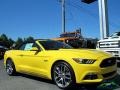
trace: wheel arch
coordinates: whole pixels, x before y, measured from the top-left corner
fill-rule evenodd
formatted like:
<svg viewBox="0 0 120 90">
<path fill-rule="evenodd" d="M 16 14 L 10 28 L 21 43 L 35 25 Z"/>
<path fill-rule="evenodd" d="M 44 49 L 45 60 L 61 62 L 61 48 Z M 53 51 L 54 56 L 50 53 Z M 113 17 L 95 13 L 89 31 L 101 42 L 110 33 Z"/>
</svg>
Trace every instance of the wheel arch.
<svg viewBox="0 0 120 90">
<path fill-rule="evenodd" d="M 6 66 L 6 62 L 9 60 L 13 60 L 9 57 L 8 57 L 4 59 L 4 66 Z"/>
<path fill-rule="evenodd" d="M 6 68 L 6 63 L 9 59 L 10 60 L 14 63 L 15 69 L 16 67 L 15 63 L 11 57 L 9 57 L 5 60 L 4 64 Z"/>
<path fill-rule="evenodd" d="M 9 60 L 10 60 L 14 63 L 12 58 L 8 57 L 5 62 L 5 63 Z"/>
</svg>

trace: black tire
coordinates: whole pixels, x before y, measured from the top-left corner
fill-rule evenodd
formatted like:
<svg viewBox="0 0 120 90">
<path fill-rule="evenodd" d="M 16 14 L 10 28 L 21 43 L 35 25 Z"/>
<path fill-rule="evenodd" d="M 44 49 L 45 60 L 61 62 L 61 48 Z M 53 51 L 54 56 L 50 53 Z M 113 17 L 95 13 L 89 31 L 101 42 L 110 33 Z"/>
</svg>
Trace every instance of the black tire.
<svg viewBox="0 0 120 90">
<path fill-rule="evenodd" d="M 76 85 L 75 82 L 75 76 L 74 72 L 72 68 L 68 63 L 61 61 L 56 63 L 55 64 L 53 67 L 52 74 L 52 78 L 56 85 L 61 89 L 68 89 L 72 88 Z"/>
<path fill-rule="evenodd" d="M 11 76 L 16 74 L 16 71 L 15 66 L 12 60 L 7 60 L 6 63 L 6 70 L 7 74 Z"/>
</svg>

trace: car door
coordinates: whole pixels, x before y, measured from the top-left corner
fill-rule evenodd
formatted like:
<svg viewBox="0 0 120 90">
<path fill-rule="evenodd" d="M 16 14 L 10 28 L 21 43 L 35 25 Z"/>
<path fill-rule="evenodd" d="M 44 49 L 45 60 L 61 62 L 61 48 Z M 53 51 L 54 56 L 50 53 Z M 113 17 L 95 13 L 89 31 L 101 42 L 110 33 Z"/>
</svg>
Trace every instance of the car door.
<svg viewBox="0 0 120 90">
<path fill-rule="evenodd" d="M 38 48 L 36 44 L 37 43 L 27 43 L 23 45 L 19 48 L 21 49 L 19 55 L 18 55 L 20 59 L 19 58 L 20 62 L 19 60 L 20 64 L 19 65 L 21 71 L 26 73 L 35 74 L 42 75 L 46 75 L 47 72 L 46 71 L 44 67 L 45 67 L 44 64 L 44 60 L 43 53 L 45 53 L 39 50 L 40 51 L 34 51 L 30 50 L 34 47 L 37 47 Z"/>
</svg>

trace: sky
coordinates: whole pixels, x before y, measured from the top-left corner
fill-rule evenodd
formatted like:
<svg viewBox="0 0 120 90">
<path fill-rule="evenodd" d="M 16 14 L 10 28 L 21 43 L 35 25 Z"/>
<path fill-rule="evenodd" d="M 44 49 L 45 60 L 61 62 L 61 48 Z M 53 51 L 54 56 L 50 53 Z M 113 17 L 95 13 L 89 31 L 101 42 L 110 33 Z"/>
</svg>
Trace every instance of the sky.
<svg viewBox="0 0 120 90">
<path fill-rule="evenodd" d="M 61 25 L 62 20 L 61 13 L 61 4 L 59 1 L 61 0 L 0 0 L 0 35 L 4 33 L 5 34 L 10 38 L 14 39 L 15 41 L 18 37 L 25 38 L 31 36 L 38 39 L 39 38 L 52 38 L 59 37 L 59 36 L 62 32 L 62 27 L 61 29 L 62 23 Z M 71 31 L 75 31 L 76 29 L 81 28 L 82 31 L 82 35 L 87 38 L 100 38 L 99 16 L 98 3 L 97 1 L 89 5 L 81 2 L 81 0 L 66 0 L 66 31 L 71 32 Z M 108 0 L 108 6 L 109 24 L 109 28 L 110 34 L 114 33 L 115 32 L 120 31 L 120 7 L 119 2 L 120 4 L 120 0 Z"/>
</svg>

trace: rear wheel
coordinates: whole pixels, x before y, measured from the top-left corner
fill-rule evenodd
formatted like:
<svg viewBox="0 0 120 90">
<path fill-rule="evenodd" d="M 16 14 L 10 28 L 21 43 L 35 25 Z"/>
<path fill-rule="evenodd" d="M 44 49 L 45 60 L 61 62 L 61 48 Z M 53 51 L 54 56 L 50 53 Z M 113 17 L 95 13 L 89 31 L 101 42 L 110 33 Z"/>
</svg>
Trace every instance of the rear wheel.
<svg viewBox="0 0 120 90">
<path fill-rule="evenodd" d="M 54 66 L 52 72 L 52 76 L 54 81 L 59 88 L 63 89 L 67 89 L 72 87 L 73 85 L 74 83 L 75 85 L 75 76 L 73 70 L 69 64 L 65 62 L 61 61 L 63 62 L 57 62 Z"/>
<path fill-rule="evenodd" d="M 6 71 L 8 75 L 15 75 L 16 73 L 15 65 L 14 64 L 12 60 L 7 60 L 6 65 Z"/>
</svg>

